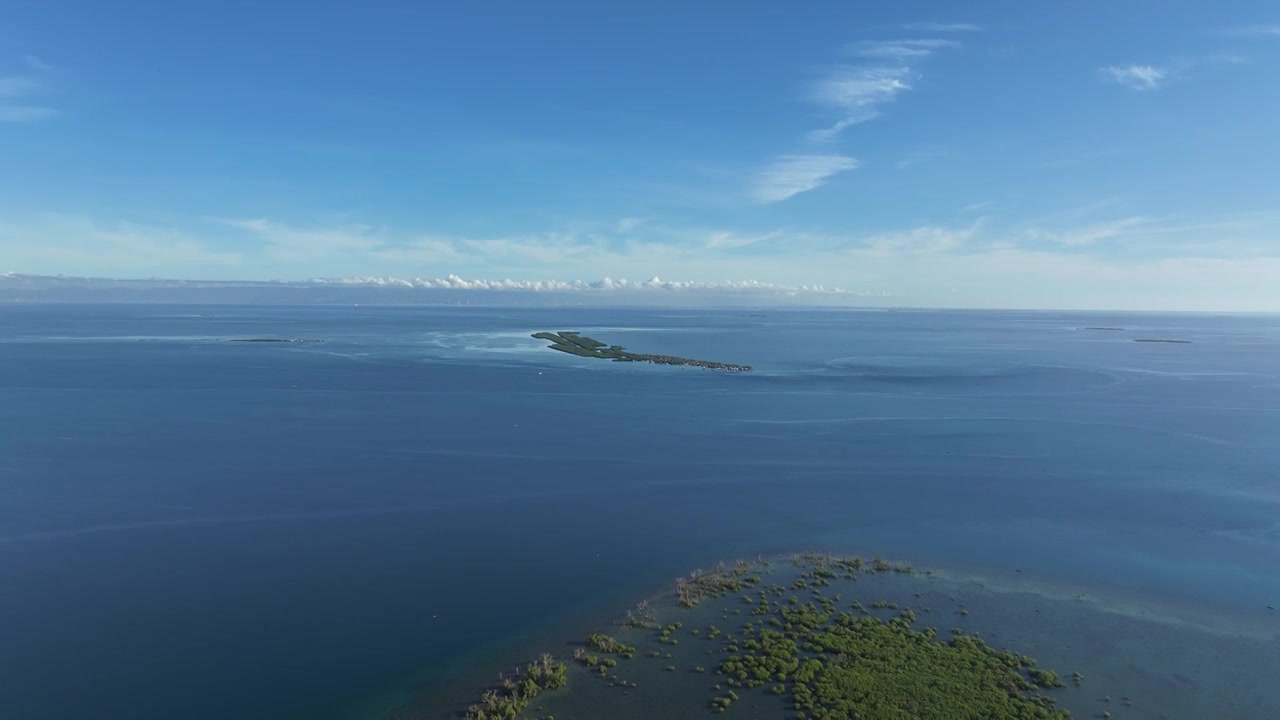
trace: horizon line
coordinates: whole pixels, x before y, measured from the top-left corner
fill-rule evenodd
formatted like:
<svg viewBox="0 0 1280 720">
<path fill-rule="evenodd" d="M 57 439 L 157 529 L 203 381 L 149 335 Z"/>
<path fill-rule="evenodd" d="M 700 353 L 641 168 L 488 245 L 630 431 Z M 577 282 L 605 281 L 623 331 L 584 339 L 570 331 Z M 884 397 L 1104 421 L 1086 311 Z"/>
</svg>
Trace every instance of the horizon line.
<svg viewBox="0 0 1280 720">
<path fill-rule="evenodd" d="M 118 278 L 20 273 L 0 271 L 0 305 L 264 305 L 308 307 L 345 307 L 367 305 L 383 307 L 457 306 L 488 307 L 553 307 L 499 301 L 500 296 L 582 297 L 611 298 L 616 302 L 568 305 L 575 308 L 726 310 L 730 309 L 884 311 L 911 312 L 1100 313 L 1162 315 L 1214 314 L 1223 315 L 1280 316 L 1280 309 L 1146 308 L 940 304 L 906 301 L 903 295 L 884 293 L 877 294 L 768 284 L 751 281 L 725 284 L 657 281 L 629 282 L 608 280 L 563 282 L 563 286 L 535 286 L 539 283 L 563 281 L 511 281 L 512 285 L 485 285 L 503 281 L 466 281 L 451 274 L 466 285 L 414 285 L 407 281 L 387 283 L 388 278 L 315 278 L 308 280 L 188 280 L 168 278 Z M 468 295 L 467 302 L 387 302 L 364 295 L 360 302 L 331 300 L 295 303 L 214 298 L 194 299 L 180 297 L 91 300 L 83 298 L 34 298 L 4 297 L 4 290 L 42 293 L 64 291 L 110 292 L 177 291 L 234 291 L 239 289 L 324 290 L 375 293 L 413 292 L 428 295 Z M 683 295 L 690 298 L 737 300 L 723 305 L 707 302 L 689 304 L 637 302 L 634 297 L 671 298 Z M 5 284 L 4 280 L 19 280 L 37 284 L 24 287 Z M 841 302 L 814 302 L 820 298 L 845 300 Z"/>
</svg>

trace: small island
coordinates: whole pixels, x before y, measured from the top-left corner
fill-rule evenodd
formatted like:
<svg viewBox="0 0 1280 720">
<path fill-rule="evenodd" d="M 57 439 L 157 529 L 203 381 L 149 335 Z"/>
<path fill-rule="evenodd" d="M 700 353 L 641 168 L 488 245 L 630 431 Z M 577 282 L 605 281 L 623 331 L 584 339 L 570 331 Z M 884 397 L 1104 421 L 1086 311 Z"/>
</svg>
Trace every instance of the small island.
<svg viewBox="0 0 1280 720">
<path fill-rule="evenodd" d="M 822 720 L 857 718 L 896 718 L 916 720 L 1067 720 L 1072 714 L 1057 705 L 1074 691 L 1062 677 L 1015 650 L 994 646 L 960 626 L 944 632 L 926 621 L 931 615 L 941 622 L 945 608 L 963 625 L 970 611 L 952 595 L 930 591 L 931 573 L 877 557 L 869 559 L 809 552 L 791 556 L 723 564 L 676 579 L 674 590 L 635 606 L 606 633 L 596 632 L 566 647 L 568 658 L 544 655 L 513 675 L 504 675 L 460 716 L 470 720 L 532 720 L 555 717 L 572 720 L 606 717 L 693 719 L 726 712 L 743 718 L 764 717 Z M 1079 671 L 1068 676 L 1075 690 L 1085 683 Z M 950 597 L 949 608 L 926 605 Z M 546 693 L 571 686 L 568 692 Z"/>
<path fill-rule="evenodd" d="M 234 338 L 229 340 L 230 342 L 247 343 L 320 343 L 324 341 L 316 338 L 284 338 L 264 337 L 262 338 Z"/>
<path fill-rule="evenodd" d="M 1134 339 L 1134 342 L 1145 343 L 1158 343 L 1181 344 L 1191 344 L 1190 340 L 1172 339 L 1146 338 L 1141 338 L 1137 339 Z"/>
<path fill-rule="evenodd" d="M 550 349 L 582 357 L 606 359 L 616 362 L 645 362 L 664 365 L 680 365 L 735 372 L 752 370 L 751 366 L 694 359 L 665 355 L 645 354 L 628 352 L 620 346 L 612 346 L 574 331 L 560 331 L 559 333 L 541 332 L 533 333 L 532 337 L 551 342 Z"/>
</svg>

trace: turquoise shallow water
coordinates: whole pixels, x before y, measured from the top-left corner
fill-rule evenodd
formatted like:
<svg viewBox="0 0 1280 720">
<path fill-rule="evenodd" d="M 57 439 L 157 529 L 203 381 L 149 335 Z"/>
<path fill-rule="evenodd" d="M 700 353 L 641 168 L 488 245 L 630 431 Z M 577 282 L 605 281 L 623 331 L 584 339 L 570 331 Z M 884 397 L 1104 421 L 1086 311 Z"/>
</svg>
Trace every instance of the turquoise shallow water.
<svg viewBox="0 0 1280 720">
<path fill-rule="evenodd" d="M 1016 580 L 1167 614 L 1228 619 L 1274 641 L 1273 606 L 1280 605 L 1280 432 L 1280 333 L 1275 318 L 1041 313 L 511 310 L 503 308 L 0 307 L 0 634 L 0 705 L 23 718 L 365 718 L 412 697 L 442 699 L 556 638 L 575 638 L 685 571 L 723 559 L 808 548 L 891 556 L 955 573 Z M 578 329 L 633 350 L 750 363 L 749 375 L 601 363 L 551 353 L 525 335 L 541 329 Z M 1057 624 L 1090 646 L 1104 677 L 1183 641 L 1129 633 L 1064 614 Z M 1193 663 L 1183 675 L 1206 695 L 1249 692 Z M 245 345 L 219 340 L 247 336 L 320 337 L 319 345 Z M 1136 336 L 1190 339 L 1187 345 L 1133 343 Z"/>
</svg>

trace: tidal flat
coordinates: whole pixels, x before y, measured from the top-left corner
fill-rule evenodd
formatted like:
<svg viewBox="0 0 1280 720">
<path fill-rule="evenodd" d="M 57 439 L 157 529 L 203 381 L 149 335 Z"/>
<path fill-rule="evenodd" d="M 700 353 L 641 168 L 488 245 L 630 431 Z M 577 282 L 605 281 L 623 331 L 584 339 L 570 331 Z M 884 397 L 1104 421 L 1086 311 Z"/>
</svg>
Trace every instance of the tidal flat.
<svg viewBox="0 0 1280 720">
<path fill-rule="evenodd" d="M 628 719 L 725 717 L 820 719 L 867 717 L 921 720 L 1015 718 L 1253 719 L 1277 716 L 1280 698 L 1269 672 L 1280 665 L 1280 639 L 1262 629 L 1235 628 L 1101 601 L 1084 593 L 1069 595 L 1031 587 L 993 586 L 970 577 L 953 577 L 884 560 L 806 553 L 725 564 L 679 578 L 670 589 L 623 612 L 612 625 L 550 645 L 566 667 L 564 688 L 539 694 L 516 715 L 491 714 L 494 692 L 518 692 L 522 678 L 510 670 L 494 688 L 477 688 L 491 699 L 442 715 L 477 720 L 518 717 L 569 720 L 606 717 Z"/>
</svg>

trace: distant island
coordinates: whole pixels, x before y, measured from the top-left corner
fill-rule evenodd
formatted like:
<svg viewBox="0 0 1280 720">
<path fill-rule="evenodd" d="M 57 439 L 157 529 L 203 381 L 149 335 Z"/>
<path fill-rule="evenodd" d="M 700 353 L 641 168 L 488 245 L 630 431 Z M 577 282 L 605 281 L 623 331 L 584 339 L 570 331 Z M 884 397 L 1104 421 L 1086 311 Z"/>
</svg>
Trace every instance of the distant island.
<svg viewBox="0 0 1280 720">
<path fill-rule="evenodd" d="M 266 337 L 264 338 L 234 338 L 229 340 L 230 342 L 251 343 L 320 343 L 324 340 L 313 338 L 293 338 L 295 339 Z"/>
<path fill-rule="evenodd" d="M 1190 340 L 1154 338 L 1133 338 L 1133 342 L 1146 343 L 1161 343 L 1184 344 L 1191 344 Z M 1087 331 L 1124 331 L 1126 328 L 1105 326 L 1090 326 L 1082 328 Z"/>
<path fill-rule="evenodd" d="M 558 333 L 547 332 L 532 333 L 532 337 L 551 342 L 550 349 L 582 357 L 606 359 L 618 362 L 646 362 L 665 365 L 680 365 L 735 372 L 752 370 L 750 366 L 744 365 L 686 358 L 676 356 L 632 353 L 619 346 L 612 346 L 574 331 L 562 331 Z"/>
</svg>

